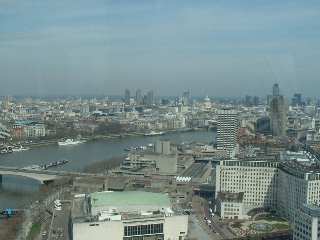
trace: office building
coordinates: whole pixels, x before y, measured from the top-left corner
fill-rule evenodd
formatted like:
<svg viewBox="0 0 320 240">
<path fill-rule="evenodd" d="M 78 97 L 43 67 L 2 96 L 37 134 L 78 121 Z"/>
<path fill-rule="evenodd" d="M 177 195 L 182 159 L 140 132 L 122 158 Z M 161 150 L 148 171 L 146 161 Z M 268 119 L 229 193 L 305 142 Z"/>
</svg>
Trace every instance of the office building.
<svg viewBox="0 0 320 240">
<path fill-rule="evenodd" d="M 280 95 L 279 85 L 278 84 L 274 84 L 273 89 L 273 94 L 272 99 L 270 103 L 270 110 L 271 128 L 273 136 L 275 136 L 282 137 L 286 135 L 287 119 L 287 105 L 284 96 Z"/>
<path fill-rule="evenodd" d="M 279 162 L 268 159 L 253 159 L 251 160 L 222 160 L 216 165 L 215 180 L 215 195 L 218 196 L 220 192 L 225 193 L 227 192 L 232 193 L 243 193 L 242 204 L 243 202 L 243 216 L 252 209 L 257 208 L 262 208 L 275 209 L 277 205 L 277 194 L 278 184 L 277 184 L 278 166 Z"/>
<path fill-rule="evenodd" d="M 262 117 L 258 119 L 257 118 L 256 127 L 256 132 L 262 134 L 268 135 L 271 134 L 270 118 L 268 117 Z"/>
<path fill-rule="evenodd" d="M 244 210 L 243 205 L 243 197 L 244 193 L 237 193 L 223 192 L 219 192 L 216 203 L 216 210 L 219 216 L 223 219 L 245 219 L 248 217 L 247 216 L 243 214 Z"/>
<path fill-rule="evenodd" d="M 237 135 L 239 123 L 238 119 L 238 115 L 236 111 L 234 110 L 223 109 L 218 111 L 217 128 L 217 149 L 220 150 L 226 150 L 232 157 L 233 155 L 234 157 L 237 146 Z"/>
<path fill-rule="evenodd" d="M 184 93 L 183 91 L 182 99 L 182 103 L 184 106 L 188 106 L 191 102 L 190 91 L 185 91 Z"/>
<path fill-rule="evenodd" d="M 10 137 L 10 133 L 8 129 L 4 125 L 0 123 L 0 139 L 4 139 Z"/>
<path fill-rule="evenodd" d="M 151 91 L 148 91 L 145 99 L 145 104 L 149 106 L 152 106 L 154 103 L 154 93 L 151 89 Z"/>
<path fill-rule="evenodd" d="M 308 205 L 304 204 L 301 208 L 296 211 L 294 220 L 293 229 L 293 240 L 319 240 L 320 238 L 320 206 L 318 205 Z"/>
<path fill-rule="evenodd" d="M 244 193 L 243 198 L 243 205 L 244 211 L 243 216 L 252 209 L 259 208 L 271 209 L 276 210 L 279 215 L 286 218 L 293 223 L 295 212 L 305 204 L 320 204 L 320 163 L 311 154 L 303 152 L 294 153 L 288 152 L 282 155 L 282 160 L 261 159 L 223 160 L 216 165 L 215 178 L 216 197 L 221 192 L 240 193 Z"/>
<path fill-rule="evenodd" d="M 124 100 L 125 104 L 129 105 L 130 103 L 131 94 L 130 96 L 130 90 L 126 89 L 125 91 Z"/>
<path fill-rule="evenodd" d="M 137 105 L 139 105 L 143 104 L 143 102 L 142 93 L 140 89 L 139 88 L 136 92 L 135 100 Z"/>
<path fill-rule="evenodd" d="M 135 191 L 128 191 L 126 192 L 96 192 L 82 198 L 74 200 L 72 215 L 72 224 L 73 240 L 86 240 L 90 239 L 99 240 L 107 239 L 118 240 L 168 240 L 185 239 L 188 231 L 188 216 L 175 212 L 172 208 L 170 201 L 167 194 Z"/>
<path fill-rule="evenodd" d="M 16 121 L 16 122 L 13 126 L 12 131 L 12 135 L 15 139 L 32 138 L 37 138 L 46 136 L 46 129 L 45 124 L 32 121 Z"/>
<path fill-rule="evenodd" d="M 273 86 L 272 93 L 273 93 L 273 97 L 281 95 L 280 94 L 280 89 L 278 84 L 276 82 Z"/>
<path fill-rule="evenodd" d="M 260 101 L 258 96 L 252 96 L 246 95 L 244 101 L 244 105 L 248 107 L 257 106 L 259 105 Z"/>
<path fill-rule="evenodd" d="M 320 204 L 320 167 L 318 162 L 317 164 L 302 158 L 297 158 L 296 160 L 280 162 L 279 169 L 278 181 L 279 187 L 277 203 L 278 205 L 278 211 L 280 215 L 287 218 L 291 221 L 294 219 L 295 211 L 301 207 L 305 204 Z"/>
<path fill-rule="evenodd" d="M 301 93 L 295 93 L 292 99 L 292 104 L 291 102 L 292 106 L 298 107 L 296 106 L 302 106 L 303 104 L 302 100 L 302 96 Z"/>
</svg>

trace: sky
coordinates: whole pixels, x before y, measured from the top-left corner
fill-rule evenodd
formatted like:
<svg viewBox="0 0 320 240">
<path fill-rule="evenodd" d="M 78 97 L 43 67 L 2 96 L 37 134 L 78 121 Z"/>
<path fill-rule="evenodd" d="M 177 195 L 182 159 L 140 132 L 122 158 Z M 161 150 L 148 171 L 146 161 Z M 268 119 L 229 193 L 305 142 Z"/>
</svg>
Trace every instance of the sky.
<svg viewBox="0 0 320 240">
<path fill-rule="evenodd" d="M 299 1 L 295 0 L 198 0 L 53 0 L 0 0 L 0 95 L 75 95 L 79 94 L 116 95 L 123 94 L 126 87 L 133 92 L 139 88 L 145 91 L 152 89 L 159 95 L 178 95 L 190 88 L 192 95 L 227 96 L 259 95 L 264 96 L 271 93 L 272 84 L 279 83 L 282 93 L 291 96 L 295 91 L 310 96 L 319 96 L 320 82 L 320 0 Z"/>
</svg>

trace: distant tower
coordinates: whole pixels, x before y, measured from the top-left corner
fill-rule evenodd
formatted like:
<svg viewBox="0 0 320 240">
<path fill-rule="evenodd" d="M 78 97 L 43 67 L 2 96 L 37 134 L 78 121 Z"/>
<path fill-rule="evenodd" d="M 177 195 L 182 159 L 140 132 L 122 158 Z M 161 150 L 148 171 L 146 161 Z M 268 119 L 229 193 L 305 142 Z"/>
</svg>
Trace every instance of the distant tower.
<svg viewBox="0 0 320 240">
<path fill-rule="evenodd" d="M 125 92 L 124 98 L 125 104 L 129 105 L 130 103 L 130 90 L 126 89 Z"/>
<path fill-rule="evenodd" d="M 182 104 L 185 106 L 188 106 L 189 105 L 191 101 L 190 96 L 190 91 L 187 91 L 183 92 L 182 100 Z"/>
<path fill-rule="evenodd" d="M 275 97 L 280 95 L 279 85 L 276 83 L 273 85 L 273 96 Z"/>
<path fill-rule="evenodd" d="M 226 150 L 228 151 L 230 155 L 234 155 L 237 145 L 237 133 L 239 124 L 238 119 L 238 113 L 234 110 L 223 109 L 218 111 L 217 128 L 217 148 L 221 150 Z"/>
<path fill-rule="evenodd" d="M 296 106 L 302 106 L 302 97 L 301 93 L 295 93 L 292 99 L 292 106 L 298 107 Z"/>
<path fill-rule="evenodd" d="M 270 111 L 271 127 L 272 135 L 282 137 L 286 135 L 287 115 L 287 105 L 284 96 L 280 95 L 279 86 L 278 84 L 274 84 L 273 87 L 273 95 L 270 104 Z"/>
<path fill-rule="evenodd" d="M 141 105 L 142 103 L 142 99 L 143 101 L 142 97 L 142 93 L 140 89 L 139 88 L 136 92 L 136 98 L 135 96 L 136 103 L 137 105 Z"/>
<path fill-rule="evenodd" d="M 148 91 L 147 94 L 146 99 L 146 103 L 148 106 L 152 106 L 154 103 L 154 92 L 151 90 L 152 91 Z"/>
</svg>

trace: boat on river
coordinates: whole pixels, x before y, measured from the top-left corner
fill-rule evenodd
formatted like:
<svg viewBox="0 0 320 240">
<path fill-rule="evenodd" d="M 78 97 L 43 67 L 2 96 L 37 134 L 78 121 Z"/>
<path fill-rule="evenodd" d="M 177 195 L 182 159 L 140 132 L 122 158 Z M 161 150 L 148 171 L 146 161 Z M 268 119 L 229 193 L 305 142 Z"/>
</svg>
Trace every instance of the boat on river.
<svg viewBox="0 0 320 240">
<path fill-rule="evenodd" d="M 46 170 L 50 168 L 60 166 L 68 163 L 70 161 L 68 160 L 67 160 L 63 159 L 65 160 L 61 160 L 49 163 L 50 164 L 45 164 L 40 166 L 41 169 Z"/>
<path fill-rule="evenodd" d="M 152 131 L 148 133 L 143 134 L 145 135 L 143 136 L 156 136 L 165 134 L 166 133 L 162 131 L 156 132 L 157 131 Z"/>
<path fill-rule="evenodd" d="M 12 150 L 14 152 L 20 152 L 29 150 L 31 148 L 26 148 L 21 145 L 19 146 L 21 147 L 13 147 Z"/>
<path fill-rule="evenodd" d="M 63 146 L 76 145 L 86 142 L 82 140 L 67 139 L 64 141 L 59 141 L 58 144 L 59 146 Z"/>
<path fill-rule="evenodd" d="M 3 147 L 0 151 L 0 154 L 4 154 L 13 153 L 13 150 L 11 146 L 5 146 L 7 147 Z"/>
</svg>

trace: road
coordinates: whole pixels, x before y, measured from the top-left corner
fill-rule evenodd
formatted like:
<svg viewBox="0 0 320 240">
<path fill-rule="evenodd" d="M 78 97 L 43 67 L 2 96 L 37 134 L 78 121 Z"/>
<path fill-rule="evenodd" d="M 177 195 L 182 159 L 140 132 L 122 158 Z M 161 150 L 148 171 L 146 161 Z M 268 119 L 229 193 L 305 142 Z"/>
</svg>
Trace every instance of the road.
<svg viewBox="0 0 320 240">
<path fill-rule="evenodd" d="M 203 209 L 205 217 L 211 221 L 211 229 L 215 232 L 219 234 L 223 239 L 233 239 L 235 236 L 231 231 L 229 228 L 228 223 L 225 223 L 219 220 L 219 217 L 216 215 L 212 216 L 209 209 L 214 209 L 214 207 L 213 206 L 209 206 L 208 202 L 205 200 L 202 201 L 203 207 Z"/>
<path fill-rule="evenodd" d="M 210 236 L 210 239 L 220 240 L 221 239 L 232 239 L 236 236 L 231 231 L 229 228 L 228 223 L 227 223 L 220 221 L 218 217 L 216 216 L 213 217 L 210 212 L 209 207 L 208 201 L 202 198 L 196 197 L 194 197 L 192 202 L 192 206 L 195 213 L 198 221 L 202 229 L 207 232 Z M 211 208 L 213 208 L 212 205 Z"/>
<path fill-rule="evenodd" d="M 51 231 L 49 240 L 68 240 L 70 239 L 69 232 L 69 224 L 70 208 L 71 208 L 69 203 L 64 203 L 66 204 L 62 204 L 62 210 L 58 211 L 53 209 L 54 213 L 54 217 L 52 223 L 51 229 L 49 229 L 49 233 Z"/>
<path fill-rule="evenodd" d="M 195 215 L 190 215 L 189 218 L 189 231 L 188 238 L 190 239 L 205 240 L 209 240 L 213 239 L 202 227 L 199 221 L 196 217 Z"/>
</svg>

